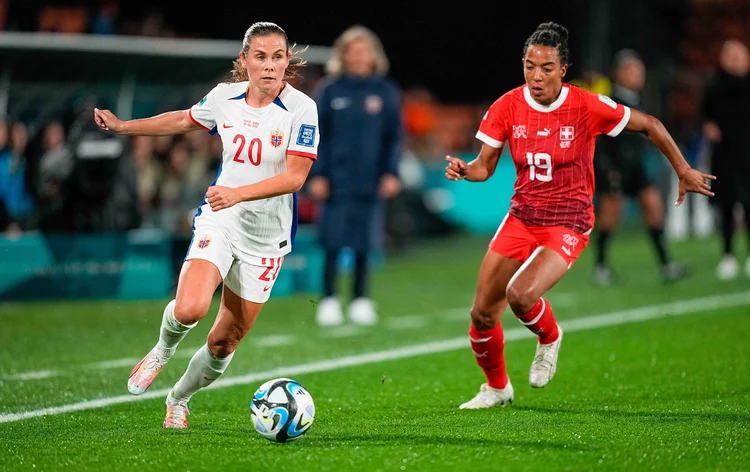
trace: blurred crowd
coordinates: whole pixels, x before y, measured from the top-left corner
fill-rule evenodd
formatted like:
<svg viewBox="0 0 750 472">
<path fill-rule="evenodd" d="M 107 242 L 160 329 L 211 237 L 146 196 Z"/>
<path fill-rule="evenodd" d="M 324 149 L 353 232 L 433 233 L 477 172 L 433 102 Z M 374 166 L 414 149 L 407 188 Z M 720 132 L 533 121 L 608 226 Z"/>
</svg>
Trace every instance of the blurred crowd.
<svg viewBox="0 0 750 472">
<path fill-rule="evenodd" d="M 0 119 L 0 226 L 10 235 L 29 230 L 56 232 L 116 231 L 140 228 L 158 227 L 175 234 L 189 234 L 192 216 L 216 174 L 221 158 L 221 140 L 203 132 L 193 132 L 180 137 L 121 137 L 101 132 L 94 126 L 92 115 L 93 101 L 88 101 L 70 122 L 58 117 L 34 125 L 32 133 L 24 122 Z"/>
<path fill-rule="evenodd" d="M 174 235 L 189 236 L 193 216 L 216 175 L 221 159 L 221 139 L 200 130 L 180 136 L 151 137 L 145 136 L 123 137 L 100 131 L 94 126 L 92 110 L 97 98 L 92 97 L 84 101 L 72 116 L 54 115 L 42 121 L 28 122 L 0 117 L 0 230 L 11 236 L 34 230 L 50 232 L 119 231 L 140 228 L 160 228 Z M 472 149 L 474 128 L 481 117 L 479 110 L 467 106 L 460 114 L 443 112 L 428 91 L 420 89 L 403 93 L 405 140 L 401 168 L 404 190 L 401 199 L 410 200 L 423 183 L 422 174 L 425 167 L 440 167 L 445 153 Z M 302 223 L 313 223 L 317 215 L 317 206 L 303 189 L 300 199 L 300 219 Z"/>
<path fill-rule="evenodd" d="M 120 137 L 108 136 L 94 129 L 89 105 L 79 107 L 71 118 L 60 115 L 38 122 L 21 121 L 10 117 L 0 119 L 0 230 L 12 234 L 27 230 L 59 231 L 112 230 L 158 227 L 175 234 L 189 235 L 192 215 L 215 176 L 221 157 L 219 139 L 200 131 L 190 133 L 180 138 Z M 705 86 L 718 70 L 718 52 L 724 39 L 731 37 L 747 43 L 750 6 L 747 1 L 694 1 L 693 15 L 688 22 L 673 84 L 662 105 L 660 118 L 666 123 L 690 160 L 695 163 L 705 142 L 701 132 L 700 100 Z M 445 154 L 476 153 L 480 143 L 474 138 L 479 122 L 490 103 L 442 104 L 427 88 L 416 86 L 401 90 L 404 131 L 403 159 L 399 168 L 405 191 L 399 198 L 406 199 L 421 186 L 423 169 L 442 167 Z M 157 37 L 175 37 L 176 33 L 158 8 L 140 19 L 126 21 L 119 16 L 120 6 L 118 0 L 104 0 L 93 7 L 70 7 L 51 5 L 40 10 L 32 25 L 36 30 L 76 33 L 139 35 Z M 608 96 L 613 91 L 609 71 L 588 70 L 570 81 Z M 25 28 L 7 15 L 9 2 L 0 0 L 0 30 L 21 30 Z M 300 206 L 301 222 L 312 222 L 316 217 L 316 205 L 302 191 Z M 305 80 L 293 85 L 310 94 L 323 73 L 314 69 Z M 103 182 L 91 182 L 87 175 L 95 170 L 111 176 Z M 93 147 L 101 156 L 91 156 L 89 142 L 100 143 Z M 107 217 L 115 207 L 115 217 Z"/>
</svg>

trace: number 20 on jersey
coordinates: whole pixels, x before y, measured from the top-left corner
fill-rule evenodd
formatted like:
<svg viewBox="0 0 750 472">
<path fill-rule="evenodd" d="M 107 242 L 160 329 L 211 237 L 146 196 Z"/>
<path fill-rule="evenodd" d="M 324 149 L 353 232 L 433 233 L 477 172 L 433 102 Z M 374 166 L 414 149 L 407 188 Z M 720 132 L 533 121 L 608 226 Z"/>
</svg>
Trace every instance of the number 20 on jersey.
<svg viewBox="0 0 750 472">
<path fill-rule="evenodd" d="M 261 162 L 262 146 L 262 141 L 257 137 L 252 139 L 247 147 L 247 152 L 244 156 L 243 151 L 245 150 L 246 140 L 245 136 L 241 134 L 237 134 L 233 139 L 234 144 L 240 143 L 232 161 L 244 164 L 248 163 L 254 166 L 259 166 Z"/>
</svg>

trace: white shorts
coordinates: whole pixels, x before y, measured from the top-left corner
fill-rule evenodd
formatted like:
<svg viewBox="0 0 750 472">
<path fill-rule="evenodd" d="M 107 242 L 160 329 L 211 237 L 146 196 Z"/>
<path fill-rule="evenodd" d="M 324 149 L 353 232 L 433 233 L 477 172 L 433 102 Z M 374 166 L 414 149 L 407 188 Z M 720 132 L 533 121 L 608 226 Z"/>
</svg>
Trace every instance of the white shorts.
<svg viewBox="0 0 750 472">
<path fill-rule="evenodd" d="M 269 299 L 271 291 L 283 262 L 283 257 L 268 258 L 249 256 L 243 253 L 241 261 L 237 256 L 237 252 L 231 243 L 224 230 L 218 226 L 209 222 L 200 224 L 196 223 L 194 233 L 185 260 L 198 259 L 206 260 L 213 263 L 218 269 L 226 287 L 243 299 L 257 303 L 264 303 Z"/>
</svg>

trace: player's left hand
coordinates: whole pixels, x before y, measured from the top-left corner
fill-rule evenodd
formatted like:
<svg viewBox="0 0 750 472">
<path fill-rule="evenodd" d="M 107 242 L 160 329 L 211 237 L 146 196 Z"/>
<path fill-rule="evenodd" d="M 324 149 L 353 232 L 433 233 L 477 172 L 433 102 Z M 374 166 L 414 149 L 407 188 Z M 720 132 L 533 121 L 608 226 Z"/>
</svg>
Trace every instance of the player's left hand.
<svg viewBox="0 0 750 472">
<path fill-rule="evenodd" d="M 707 180 L 716 180 L 716 176 L 710 174 L 706 174 L 692 168 L 679 175 L 678 196 L 675 206 L 681 205 L 687 192 L 699 193 L 710 197 L 714 197 L 710 184 Z"/>
<path fill-rule="evenodd" d="M 215 211 L 231 207 L 240 202 L 240 197 L 237 189 L 216 185 L 208 188 L 206 196 L 212 210 Z"/>
</svg>

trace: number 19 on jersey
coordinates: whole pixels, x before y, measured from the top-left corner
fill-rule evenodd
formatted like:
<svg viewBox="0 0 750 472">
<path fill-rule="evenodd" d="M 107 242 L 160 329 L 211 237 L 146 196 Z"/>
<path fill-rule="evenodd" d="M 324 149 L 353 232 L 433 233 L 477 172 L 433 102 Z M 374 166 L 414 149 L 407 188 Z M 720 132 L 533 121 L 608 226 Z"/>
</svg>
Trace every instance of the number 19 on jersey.
<svg viewBox="0 0 750 472">
<path fill-rule="evenodd" d="M 544 182 L 548 182 L 552 180 L 552 163 L 551 156 L 546 153 L 535 153 L 527 152 L 527 162 L 529 166 L 529 180 L 536 180 Z"/>
</svg>

